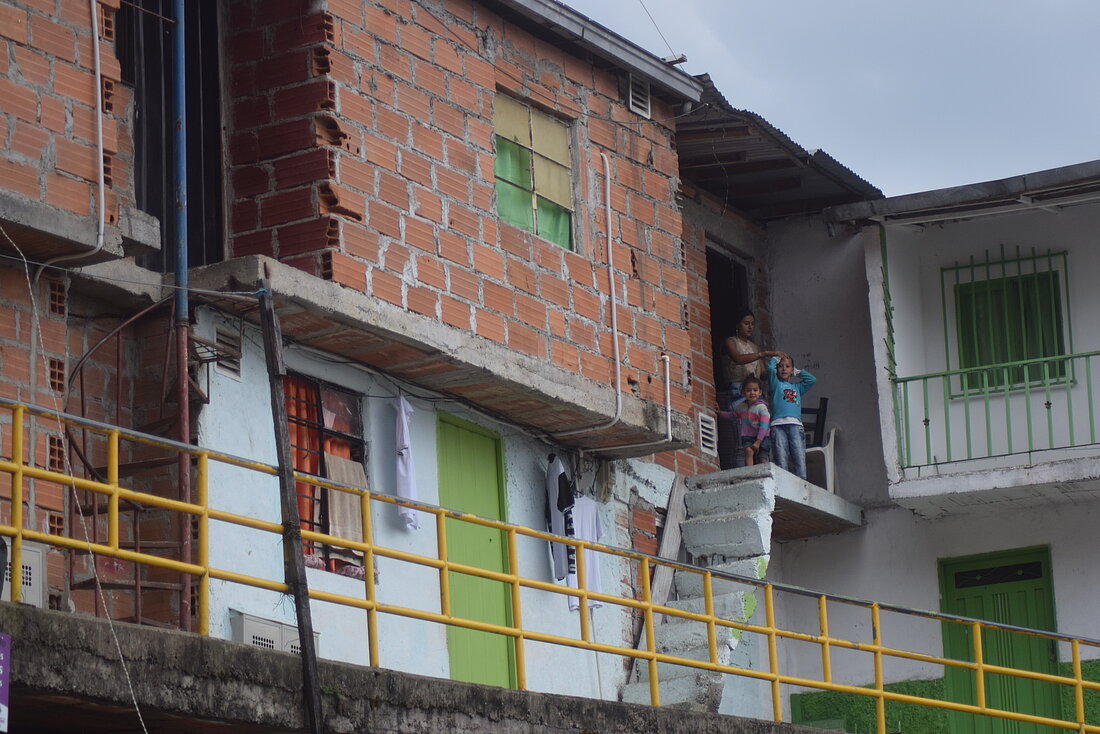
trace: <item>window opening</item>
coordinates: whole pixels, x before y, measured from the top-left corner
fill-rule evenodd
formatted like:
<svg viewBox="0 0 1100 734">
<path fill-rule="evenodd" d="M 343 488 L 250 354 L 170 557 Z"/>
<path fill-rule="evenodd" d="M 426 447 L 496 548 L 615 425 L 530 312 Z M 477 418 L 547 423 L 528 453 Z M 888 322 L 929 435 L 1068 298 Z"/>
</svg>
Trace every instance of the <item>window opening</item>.
<svg viewBox="0 0 1100 734">
<path fill-rule="evenodd" d="M 137 258 L 139 265 L 158 272 L 171 272 L 175 266 L 170 245 L 176 240 L 174 166 L 175 152 L 173 105 L 174 84 L 172 0 L 135 0 L 121 4 L 117 20 L 117 45 L 123 82 L 132 87 L 134 104 L 134 144 L 133 183 L 137 207 L 161 221 L 162 251 Z M 201 0 L 184 3 L 186 128 L 187 164 L 187 223 L 189 267 L 195 267 L 223 260 L 222 188 L 222 157 L 218 14 L 217 0 Z"/>
<path fill-rule="evenodd" d="M 286 401 L 293 466 L 295 470 L 348 483 L 345 466 L 358 464 L 360 470 L 365 459 L 360 398 L 356 395 L 307 377 L 292 375 L 284 378 L 284 396 Z M 298 481 L 296 490 L 301 529 L 326 533 L 333 532 L 345 538 L 350 512 L 346 500 L 355 497 L 343 492 L 334 492 Z M 323 566 L 335 571 L 355 560 L 345 551 L 322 546 L 311 541 L 303 541 L 306 556 L 321 560 L 315 566 Z"/>
<path fill-rule="evenodd" d="M 573 249 L 572 232 L 573 199 L 572 160 L 569 128 L 567 124 L 507 96 L 499 94 L 494 98 L 494 126 L 496 134 L 496 158 L 494 166 L 498 216 L 507 223 L 538 235 L 567 249 Z"/>
</svg>

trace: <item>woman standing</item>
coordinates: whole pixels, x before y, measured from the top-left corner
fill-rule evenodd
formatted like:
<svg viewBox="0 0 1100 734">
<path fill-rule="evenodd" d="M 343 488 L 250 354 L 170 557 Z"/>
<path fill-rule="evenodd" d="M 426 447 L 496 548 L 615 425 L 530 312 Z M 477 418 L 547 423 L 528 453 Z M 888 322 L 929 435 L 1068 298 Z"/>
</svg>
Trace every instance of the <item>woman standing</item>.
<svg viewBox="0 0 1100 734">
<path fill-rule="evenodd" d="M 755 316 L 749 309 L 740 314 L 735 327 L 735 334 L 725 340 L 725 358 L 724 363 L 730 399 L 727 409 L 731 411 L 744 399 L 741 392 L 741 383 L 749 376 L 761 378 L 765 373 L 763 360 L 772 357 L 780 357 L 787 356 L 783 352 L 762 350 L 752 339 L 755 326 Z"/>
</svg>

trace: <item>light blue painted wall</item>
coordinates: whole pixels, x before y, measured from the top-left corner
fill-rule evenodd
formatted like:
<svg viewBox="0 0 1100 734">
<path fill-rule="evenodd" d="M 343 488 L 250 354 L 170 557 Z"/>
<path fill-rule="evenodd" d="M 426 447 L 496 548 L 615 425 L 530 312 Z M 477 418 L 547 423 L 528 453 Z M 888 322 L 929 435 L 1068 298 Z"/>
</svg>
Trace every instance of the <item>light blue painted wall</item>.
<svg viewBox="0 0 1100 734">
<path fill-rule="evenodd" d="M 434 505 L 437 501 L 436 413 L 446 411 L 501 435 L 505 464 L 507 521 L 538 529 L 544 528 L 544 473 L 550 446 L 514 428 L 486 418 L 454 402 L 411 398 L 414 409 L 411 425 L 419 499 Z M 210 404 L 204 407 L 199 423 L 200 444 L 263 462 L 275 462 L 268 384 L 259 331 L 246 326 L 240 380 L 212 370 Z M 392 493 L 395 480 L 395 409 L 398 386 L 390 380 L 309 350 L 290 347 L 284 352 L 287 368 L 363 394 L 369 487 L 377 493 Z M 528 689 L 548 692 L 615 699 L 626 675 L 621 657 L 540 643 L 527 643 Z M 434 623 L 382 614 L 379 618 L 379 659 L 382 666 L 412 673 L 447 677 L 446 628 Z M 632 492 L 658 506 L 665 505 L 674 474 L 647 461 L 630 461 L 630 471 L 617 471 L 611 500 L 600 507 L 605 544 L 629 548 L 627 504 Z M 281 541 L 274 536 L 212 522 L 211 564 L 281 581 Z M 278 486 L 274 478 L 218 466 L 211 473 L 210 500 L 213 506 L 279 522 Z M 320 633 L 319 653 L 323 658 L 367 665 L 368 655 L 365 612 L 315 600 L 312 604 L 314 626 Z M 293 602 L 289 597 L 230 583 L 211 582 L 211 634 L 230 638 L 230 608 L 270 619 L 294 622 Z M 436 611 L 440 608 L 438 574 L 431 569 L 379 557 L 379 602 Z M 377 544 L 431 557 L 437 555 L 434 518 L 422 514 L 420 530 L 408 530 L 392 505 L 375 502 L 372 517 Z M 569 611 L 566 598 L 537 590 L 522 590 L 524 627 L 549 634 L 578 637 L 579 613 Z M 633 634 L 626 608 L 610 605 L 593 610 L 593 640 L 628 646 Z M 523 575 L 551 582 L 547 543 L 520 537 L 518 545 Z M 634 571 L 613 555 L 600 559 L 604 591 L 629 595 Z M 318 570 L 308 570 L 310 587 L 350 595 L 362 594 L 362 583 Z M 200 310 L 197 331 L 212 339 L 219 316 L 211 310 Z M 591 489 L 591 470 L 581 478 L 581 489 Z"/>
</svg>

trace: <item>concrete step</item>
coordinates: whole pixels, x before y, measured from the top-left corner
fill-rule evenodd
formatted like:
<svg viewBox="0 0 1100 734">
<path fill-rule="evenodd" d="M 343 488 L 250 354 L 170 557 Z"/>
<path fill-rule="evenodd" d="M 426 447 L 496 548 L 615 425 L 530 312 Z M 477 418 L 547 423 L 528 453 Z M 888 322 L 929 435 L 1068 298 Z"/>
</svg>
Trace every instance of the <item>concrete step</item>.
<svg viewBox="0 0 1100 734">
<path fill-rule="evenodd" d="M 695 676 L 703 672 L 707 672 L 691 666 L 665 662 L 657 663 L 659 681 Z M 684 658 L 694 660 L 709 660 L 709 649 L 705 646 L 686 649 L 668 653 Z M 635 664 L 635 668 L 638 672 L 639 680 L 648 682 L 649 676 L 648 662 L 639 660 Z M 719 664 L 726 664 L 730 659 L 732 651 L 727 645 L 720 645 L 717 651 Z"/>
<path fill-rule="evenodd" d="M 659 652 L 680 655 L 681 651 L 708 647 L 708 627 L 706 623 L 700 621 L 679 619 L 674 621 L 670 618 L 665 624 L 658 625 L 655 630 L 655 642 Z M 723 646 L 731 648 L 736 647 L 737 641 L 733 636 L 734 630 L 726 627 L 716 626 L 715 630 L 716 640 L 720 653 Z"/>
<path fill-rule="evenodd" d="M 767 512 L 753 512 L 691 518 L 680 525 L 685 548 L 696 558 L 716 556 L 733 559 L 764 555 L 770 553 L 771 515 Z"/>
<path fill-rule="evenodd" d="M 744 595 L 740 593 L 719 594 L 714 597 L 714 613 L 718 616 L 725 619 L 739 619 L 744 613 Z M 667 606 L 684 611 L 696 614 L 704 614 L 706 610 L 704 598 L 699 597 L 683 598 L 667 602 Z M 683 620 L 682 618 L 663 615 L 658 615 L 659 619 L 671 622 Z"/>
<path fill-rule="evenodd" d="M 679 570 L 674 573 L 674 586 L 677 596 L 681 598 L 703 596 L 703 574 Z M 710 567 L 712 571 L 737 575 L 755 579 L 759 577 L 762 565 L 758 556 L 715 565 Z M 716 596 L 737 591 L 752 591 L 755 587 L 740 582 L 725 580 L 712 575 L 712 591 Z"/>
<path fill-rule="evenodd" d="M 707 671 L 691 677 L 685 677 L 668 680 L 660 680 L 658 687 L 661 707 L 673 707 L 697 711 L 716 711 L 720 702 L 723 684 L 723 675 Z M 652 701 L 648 681 L 627 684 L 622 690 L 621 697 L 622 702 L 649 705 Z"/>
<path fill-rule="evenodd" d="M 688 516 L 694 518 L 750 512 L 764 512 L 769 513 L 774 510 L 774 492 L 769 490 L 770 476 L 739 481 L 733 484 L 715 484 L 688 491 L 685 495 L 685 500 Z"/>
</svg>

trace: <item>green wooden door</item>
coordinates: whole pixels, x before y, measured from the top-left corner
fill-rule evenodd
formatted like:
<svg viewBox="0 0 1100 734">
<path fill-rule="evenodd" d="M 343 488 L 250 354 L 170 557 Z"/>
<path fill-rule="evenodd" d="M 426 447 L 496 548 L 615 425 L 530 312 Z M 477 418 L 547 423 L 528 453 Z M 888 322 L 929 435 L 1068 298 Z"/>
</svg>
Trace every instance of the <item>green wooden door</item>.
<svg viewBox="0 0 1100 734">
<path fill-rule="evenodd" d="M 439 484 L 440 504 L 445 507 L 471 513 L 489 519 L 504 519 L 503 474 L 500 441 L 497 436 L 473 425 L 448 416 L 441 416 L 438 425 Z M 514 646 L 511 638 L 487 632 L 448 626 L 448 642 L 451 676 L 455 680 L 508 687 L 515 687 Z M 449 578 L 452 614 L 457 617 L 501 625 L 510 623 L 510 589 L 504 583 L 451 571 Z M 501 531 L 449 518 L 445 522 L 448 556 L 451 561 L 500 572 L 506 571 L 505 536 Z"/>
<path fill-rule="evenodd" d="M 943 611 L 973 618 L 1045 630 L 1055 630 L 1053 591 L 1048 548 L 1042 547 L 1016 550 L 940 561 L 941 604 Z M 986 663 L 1051 674 L 1057 674 L 1056 648 L 1053 642 L 1044 638 L 986 629 L 982 634 L 982 654 Z M 1062 717 L 1058 687 L 1049 683 L 996 674 L 986 674 L 986 704 L 991 707 L 1041 716 Z M 1046 734 L 1061 730 L 1034 724 L 953 712 L 949 717 L 953 734 Z M 945 690 L 948 700 L 976 704 L 975 674 L 968 670 L 948 668 L 945 674 Z M 964 625 L 944 623 L 944 650 L 947 657 L 973 662 L 972 632 Z"/>
</svg>

